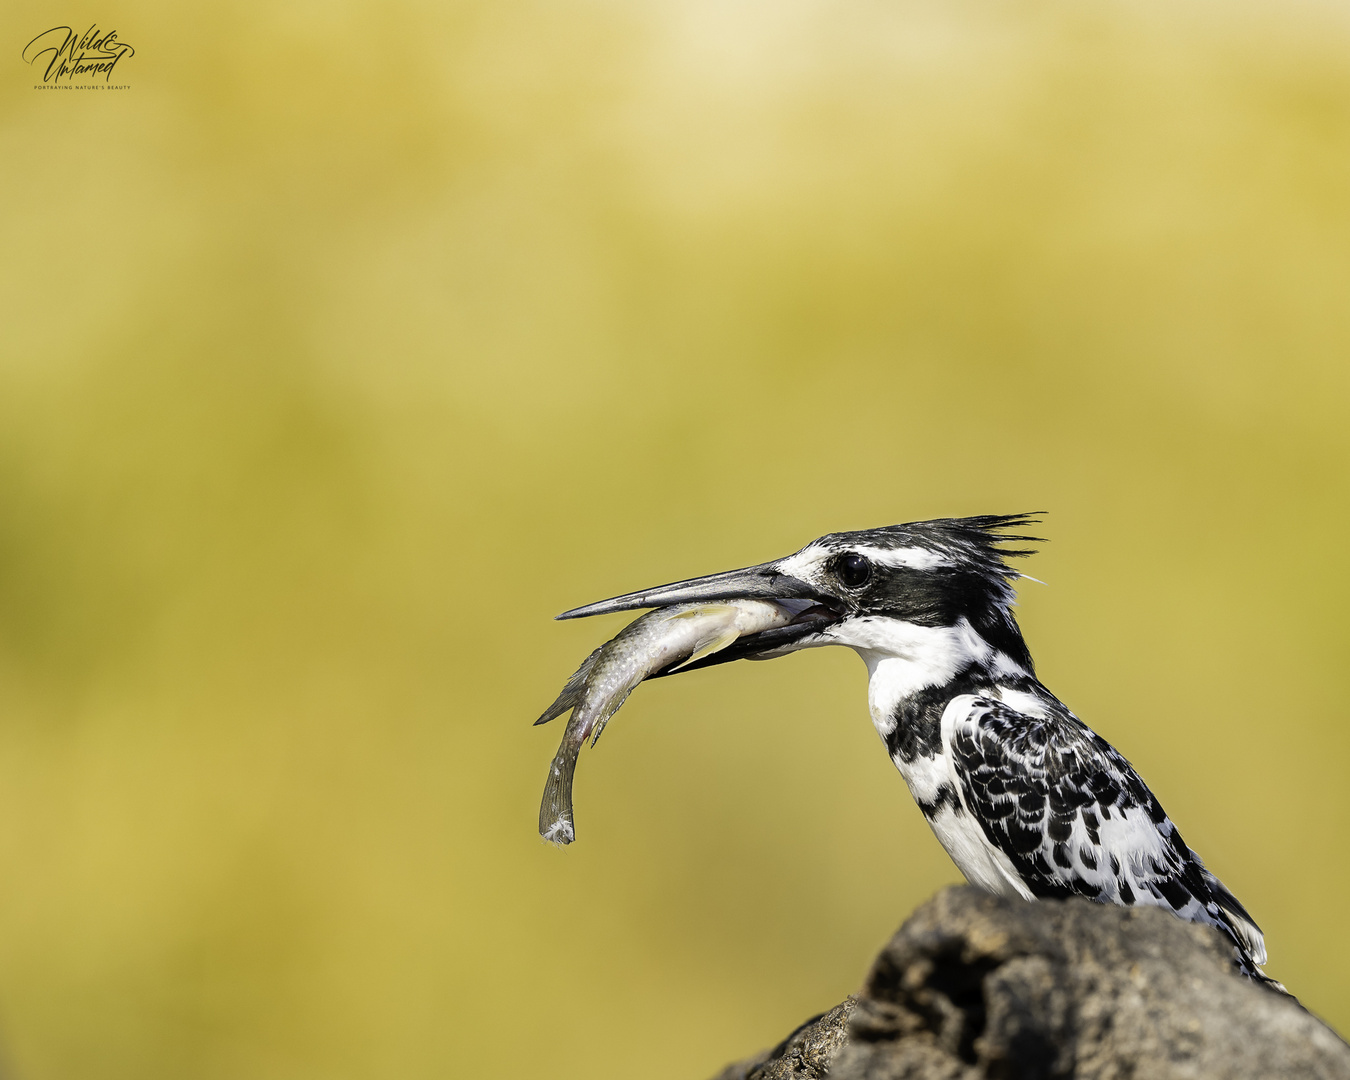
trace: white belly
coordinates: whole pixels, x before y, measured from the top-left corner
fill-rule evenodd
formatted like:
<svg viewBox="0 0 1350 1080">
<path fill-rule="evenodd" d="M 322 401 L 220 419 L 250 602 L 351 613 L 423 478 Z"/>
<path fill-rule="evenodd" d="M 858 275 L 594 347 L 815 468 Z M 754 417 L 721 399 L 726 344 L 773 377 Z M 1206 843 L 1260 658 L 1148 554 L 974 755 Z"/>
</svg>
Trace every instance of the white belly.
<svg viewBox="0 0 1350 1080">
<path fill-rule="evenodd" d="M 962 873 L 970 883 L 997 895 L 1033 899 L 1033 894 L 1022 882 L 1007 856 L 988 842 L 978 824 L 967 811 L 959 813 L 946 806 L 929 822 L 937 838 Z"/>
</svg>

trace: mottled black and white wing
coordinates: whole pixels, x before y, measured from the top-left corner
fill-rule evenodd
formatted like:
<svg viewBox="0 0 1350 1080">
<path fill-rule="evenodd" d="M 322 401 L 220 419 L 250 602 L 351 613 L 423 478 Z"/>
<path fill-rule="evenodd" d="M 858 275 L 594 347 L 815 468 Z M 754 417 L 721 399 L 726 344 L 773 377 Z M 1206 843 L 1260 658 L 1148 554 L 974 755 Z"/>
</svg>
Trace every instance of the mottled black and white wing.
<svg viewBox="0 0 1350 1080">
<path fill-rule="evenodd" d="M 1107 904 L 1165 906 L 1185 920 L 1217 926 L 1233 943 L 1238 966 L 1248 975 L 1267 981 L 1255 967 L 1266 960 L 1261 932 L 1232 894 L 1205 869 L 1128 761 L 1063 707 L 1038 715 L 1026 715 L 993 698 L 973 697 L 966 708 L 948 710 L 943 731 L 962 805 L 979 824 L 987 840 L 1005 854 L 1032 894 L 1040 899 L 1080 896 Z"/>
</svg>

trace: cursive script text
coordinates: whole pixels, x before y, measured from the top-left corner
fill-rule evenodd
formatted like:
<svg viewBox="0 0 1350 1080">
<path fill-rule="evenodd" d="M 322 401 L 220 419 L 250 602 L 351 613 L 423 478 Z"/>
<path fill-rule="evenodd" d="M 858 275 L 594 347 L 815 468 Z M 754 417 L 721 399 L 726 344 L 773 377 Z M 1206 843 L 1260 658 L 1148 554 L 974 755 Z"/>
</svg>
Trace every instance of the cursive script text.
<svg viewBox="0 0 1350 1080">
<path fill-rule="evenodd" d="M 95 78 L 101 75 L 104 82 L 108 82 L 115 66 L 123 57 L 135 54 L 131 45 L 117 41 L 117 31 L 100 32 L 94 24 L 81 35 L 69 27 L 62 26 L 49 29 L 36 37 L 23 49 L 22 58 L 32 66 L 46 59 L 43 83 L 58 83 L 64 78 L 68 83 L 78 77 Z"/>
</svg>

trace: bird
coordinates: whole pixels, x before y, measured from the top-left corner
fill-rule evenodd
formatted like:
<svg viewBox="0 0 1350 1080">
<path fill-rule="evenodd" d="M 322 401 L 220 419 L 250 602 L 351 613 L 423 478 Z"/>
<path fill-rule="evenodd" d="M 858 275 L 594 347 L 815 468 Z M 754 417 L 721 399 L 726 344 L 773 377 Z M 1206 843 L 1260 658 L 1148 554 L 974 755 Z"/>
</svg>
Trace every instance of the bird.
<svg viewBox="0 0 1350 1080">
<path fill-rule="evenodd" d="M 877 733 L 932 831 L 968 882 L 992 894 L 1029 900 L 1081 897 L 1103 904 L 1162 908 L 1187 921 L 1211 926 L 1228 942 L 1236 969 L 1255 983 L 1289 993 L 1261 970 L 1267 959 L 1263 933 L 1246 909 L 1203 863 L 1129 761 L 1068 709 L 1040 680 L 1013 610 L 1020 573 L 1010 561 L 1031 556 L 1042 539 L 1022 531 L 1040 527 L 1043 512 L 937 519 L 823 535 L 791 555 L 762 564 L 628 593 L 562 613 L 560 620 L 708 601 L 757 599 L 796 603 L 802 612 L 792 624 L 756 634 L 679 668 L 682 673 L 739 659 L 768 659 L 824 645 L 852 648 L 867 665 L 869 711 Z"/>
</svg>

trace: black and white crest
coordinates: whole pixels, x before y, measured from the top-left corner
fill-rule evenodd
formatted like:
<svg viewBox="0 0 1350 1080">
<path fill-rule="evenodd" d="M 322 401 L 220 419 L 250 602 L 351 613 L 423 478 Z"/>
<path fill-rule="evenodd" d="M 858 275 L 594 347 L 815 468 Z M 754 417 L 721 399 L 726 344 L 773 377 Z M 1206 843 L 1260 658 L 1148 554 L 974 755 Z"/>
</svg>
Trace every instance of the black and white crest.
<svg viewBox="0 0 1350 1080">
<path fill-rule="evenodd" d="M 892 618 L 921 627 L 956 626 L 964 619 L 989 644 L 1008 654 L 1029 671 L 1033 663 L 1010 611 L 1016 597 L 1013 582 L 1022 576 L 1007 560 L 1031 556 L 1041 539 L 1020 531 L 1038 524 L 1034 513 L 933 520 L 827 535 L 780 563 L 785 571 L 818 581 L 832 577 L 842 582 L 841 571 L 848 565 L 866 564 L 867 577 L 861 588 L 843 590 L 853 616 Z"/>
</svg>

